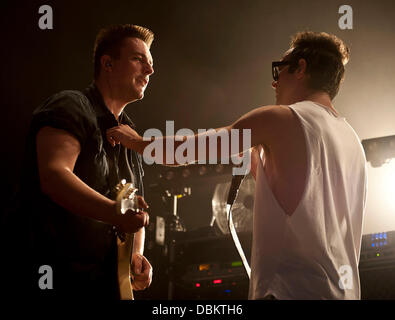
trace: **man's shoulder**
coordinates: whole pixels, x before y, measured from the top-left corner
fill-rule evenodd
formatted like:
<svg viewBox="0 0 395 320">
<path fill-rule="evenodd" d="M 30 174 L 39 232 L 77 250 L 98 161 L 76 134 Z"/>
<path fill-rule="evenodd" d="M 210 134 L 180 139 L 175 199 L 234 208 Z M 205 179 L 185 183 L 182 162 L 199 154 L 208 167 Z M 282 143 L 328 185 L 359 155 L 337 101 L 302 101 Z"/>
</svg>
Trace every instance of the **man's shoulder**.
<svg viewBox="0 0 395 320">
<path fill-rule="evenodd" d="M 253 111 L 256 112 L 260 124 L 261 120 L 266 126 L 271 127 L 271 130 L 282 130 L 288 125 L 295 122 L 294 114 L 290 106 L 286 105 L 268 105 L 257 108 Z"/>
<path fill-rule="evenodd" d="M 52 101 L 68 101 L 84 105 L 90 104 L 89 100 L 84 93 L 78 90 L 63 90 L 61 91 L 56 93 L 49 97 L 47 100 Z"/>
<path fill-rule="evenodd" d="M 261 116 L 265 116 L 266 117 L 270 116 L 275 117 L 288 117 L 291 112 L 290 106 L 288 105 L 279 105 L 273 104 L 275 105 L 267 105 L 261 106 L 253 110 L 253 111 L 261 114 Z"/>
<path fill-rule="evenodd" d="M 84 92 L 77 90 L 73 90 L 69 89 L 67 90 L 63 90 L 56 93 L 52 96 L 67 97 L 74 98 L 78 98 L 87 97 L 82 93 Z"/>
<path fill-rule="evenodd" d="M 71 112 L 83 113 L 92 112 L 92 107 L 90 102 L 83 92 L 76 90 L 63 90 L 50 96 L 41 104 L 37 107 L 33 114 L 37 114 L 43 112 L 53 110 L 67 110 Z"/>
<path fill-rule="evenodd" d="M 35 136 L 40 129 L 44 127 L 50 127 L 67 131 L 77 137 L 81 145 L 97 130 L 97 120 L 96 115 L 90 102 L 86 96 L 81 92 L 77 90 L 63 90 L 49 97 L 40 105 L 34 110 L 31 120 L 30 129 L 32 136 Z"/>
</svg>

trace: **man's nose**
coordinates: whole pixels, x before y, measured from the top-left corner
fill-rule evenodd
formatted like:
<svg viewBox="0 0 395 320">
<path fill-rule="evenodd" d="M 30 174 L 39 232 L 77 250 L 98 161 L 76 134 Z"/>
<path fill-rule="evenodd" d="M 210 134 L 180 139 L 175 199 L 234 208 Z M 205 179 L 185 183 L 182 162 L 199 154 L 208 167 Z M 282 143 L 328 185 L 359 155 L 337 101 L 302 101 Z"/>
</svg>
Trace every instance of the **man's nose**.
<svg viewBox="0 0 395 320">
<path fill-rule="evenodd" d="M 149 64 L 146 64 L 146 66 L 144 72 L 148 75 L 152 75 L 154 72 L 153 66 Z"/>
</svg>

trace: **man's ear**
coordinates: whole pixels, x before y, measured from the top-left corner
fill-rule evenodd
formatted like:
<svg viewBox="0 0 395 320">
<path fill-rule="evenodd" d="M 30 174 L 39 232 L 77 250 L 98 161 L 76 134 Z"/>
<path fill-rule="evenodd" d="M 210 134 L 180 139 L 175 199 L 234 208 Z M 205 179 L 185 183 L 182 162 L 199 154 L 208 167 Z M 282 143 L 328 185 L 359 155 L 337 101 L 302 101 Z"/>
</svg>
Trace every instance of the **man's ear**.
<svg viewBox="0 0 395 320">
<path fill-rule="evenodd" d="M 295 73 L 298 79 L 299 79 L 306 75 L 306 71 L 307 63 L 305 59 L 304 58 L 300 58 L 298 62 L 298 66 L 296 70 L 295 69 Z"/>
<path fill-rule="evenodd" d="M 112 70 L 112 60 L 110 56 L 106 54 L 102 56 L 101 55 L 100 61 L 101 65 L 101 69 L 107 72 L 113 71 Z"/>
</svg>

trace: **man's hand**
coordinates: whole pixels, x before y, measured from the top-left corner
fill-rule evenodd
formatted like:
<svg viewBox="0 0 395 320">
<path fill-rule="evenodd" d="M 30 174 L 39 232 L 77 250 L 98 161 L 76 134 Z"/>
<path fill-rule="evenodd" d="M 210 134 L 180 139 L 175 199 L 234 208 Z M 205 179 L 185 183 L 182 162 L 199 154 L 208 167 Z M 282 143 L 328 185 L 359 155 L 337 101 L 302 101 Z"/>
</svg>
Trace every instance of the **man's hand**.
<svg viewBox="0 0 395 320">
<path fill-rule="evenodd" d="M 132 272 L 133 280 L 132 285 L 134 290 L 143 290 L 150 286 L 152 279 L 152 267 L 148 260 L 142 255 L 138 253 L 134 253 L 132 257 Z"/>
<path fill-rule="evenodd" d="M 133 145 L 137 142 L 142 141 L 142 137 L 134 130 L 128 125 L 122 124 L 118 126 L 108 129 L 106 133 L 108 141 L 113 147 L 117 144 L 121 144 L 125 147 L 131 149 L 135 149 L 135 145 Z"/>
<path fill-rule="evenodd" d="M 149 214 L 146 212 L 141 210 L 142 209 L 146 210 L 149 207 L 142 196 L 136 196 L 138 201 L 138 205 L 140 210 L 137 211 L 129 209 L 124 213 L 126 214 L 121 215 L 119 219 L 118 226 L 122 232 L 130 233 L 134 233 L 138 231 L 142 228 L 148 226 L 149 222 Z"/>
<path fill-rule="evenodd" d="M 135 233 L 141 229 L 142 228 L 148 226 L 149 222 L 149 216 L 147 212 L 141 211 L 135 211 L 130 209 L 125 212 L 125 214 L 118 216 L 117 227 L 121 230 L 119 231 L 125 232 L 131 234 L 131 233 Z"/>
</svg>

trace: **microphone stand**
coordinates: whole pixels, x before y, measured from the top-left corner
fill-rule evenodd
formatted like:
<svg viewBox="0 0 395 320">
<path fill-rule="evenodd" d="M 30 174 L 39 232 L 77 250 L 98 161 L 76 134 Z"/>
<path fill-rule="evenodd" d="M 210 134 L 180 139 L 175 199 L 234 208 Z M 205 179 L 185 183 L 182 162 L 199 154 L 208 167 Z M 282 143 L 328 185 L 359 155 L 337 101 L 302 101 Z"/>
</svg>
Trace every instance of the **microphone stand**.
<svg viewBox="0 0 395 320">
<path fill-rule="evenodd" d="M 178 199 L 191 195 L 191 187 L 187 187 L 181 192 L 179 192 L 166 190 L 166 195 L 168 198 L 172 198 L 173 204 L 173 210 L 172 214 L 168 219 L 168 235 L 169 235 L 167 243 L 168 253 L 168 261 L 169 265 L 168 270 L 169 281 L 168 286 L 168 300 L 172 300 L 174 296 L 175 282 L 175 268 L 176 246 L 176 242 L 177 234 L 181 232 L 185 232 L 186 229 L 177 213 L 177 207 Z"/>
</svg>

